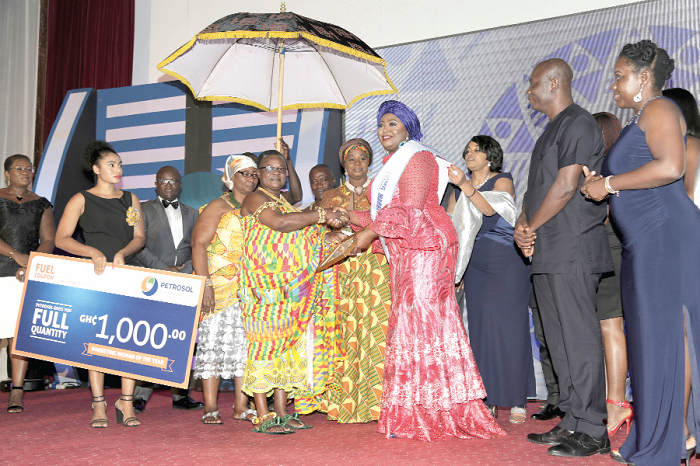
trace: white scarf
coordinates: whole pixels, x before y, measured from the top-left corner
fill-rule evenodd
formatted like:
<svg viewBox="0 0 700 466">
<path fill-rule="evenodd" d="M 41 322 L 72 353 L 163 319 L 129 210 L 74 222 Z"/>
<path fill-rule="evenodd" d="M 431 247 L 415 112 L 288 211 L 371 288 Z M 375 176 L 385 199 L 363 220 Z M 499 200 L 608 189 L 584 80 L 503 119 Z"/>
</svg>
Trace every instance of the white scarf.
<svg viewBox="0 0 700 466">
<path fill-rule="evenodd" d="M 378 211 L 390 203 L 397 185 L 404 170 L 414 155 L 419 152 L 426 151 L 433 153 L 439 168 L 439 177 L 437 193 L 438 199 L 442 198 L 448 182 L 448 174 L 447 170 L 451 163 L 436 155 L 435 150 L 424 145 L 416 141 L 410 140 L 402 145 L 393 155 L 380 171 L 373 181 L 370 213 L 372 220 L 376 220 Z M 383 237 L 379 237 L 384 248 L 386 257 L 389 261 L 390 256 Z"/>
<path fill-rule="evenodd" d="M 459 242 L 459 250 L 455 272 L 455 283 L 459 282 L 467 267 L 473 250 L 474 242 L 483 222 L 483 215 L 465 195 L 461 195 L 456 203 L 452 218 L 452 222 L 456 229 Z M 517 218 L 517 211 L 513 197 L 508 192 L 498 191 L 486 191 L 480 193 L 496 212 L 502 217 L 512 226 L 514 226 Z"/>
</svg>

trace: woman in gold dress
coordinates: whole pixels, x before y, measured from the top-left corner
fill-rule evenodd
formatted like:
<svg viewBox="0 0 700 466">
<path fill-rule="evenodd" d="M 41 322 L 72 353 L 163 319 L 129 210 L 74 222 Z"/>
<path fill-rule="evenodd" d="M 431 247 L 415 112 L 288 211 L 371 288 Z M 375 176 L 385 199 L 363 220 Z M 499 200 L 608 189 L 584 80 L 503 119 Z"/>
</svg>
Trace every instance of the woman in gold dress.
<svg viewBox="0 0 700 466">
<path fill-rule="evenodd" d="M 335 364 L 324 400 L 324 408 L 330 419 L 343 423 L 367 422 L 378 420 L 380 411 L 386 334 L 391 302 L 389 283 L 389 266 L 383 251 L 375 252 L 371 248 L 356 257 L 350 257 L 336 266 L 339 278 L 340 306 L 345 357 Z M 364 139 L 356 138 L 347 141 L 340 149 L 340 162 L 347 172 L 347 181 L 339 187 L 324 193 L 321 204 L 323 208 L 343 207 L 348 210 L 370 210 L 370 202 L 367 196 L 368 172 L 372 159 L 372 148 Z"/>
</svg>

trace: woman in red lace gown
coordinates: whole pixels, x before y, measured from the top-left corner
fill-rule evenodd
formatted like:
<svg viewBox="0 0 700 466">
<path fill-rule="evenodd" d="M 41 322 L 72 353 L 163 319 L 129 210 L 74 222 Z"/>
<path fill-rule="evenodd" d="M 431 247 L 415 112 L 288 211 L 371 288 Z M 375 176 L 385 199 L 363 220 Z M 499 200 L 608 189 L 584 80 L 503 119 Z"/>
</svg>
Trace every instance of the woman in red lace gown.
<svg viewBox="0 0 700 466">
<path fill-rule="evenodd" d="M 401 437 L 432 441 L 450 437 L 465 438 L 489 438 L 504 434 L 481 400 L 486 394 L 469 345 L 454 292 L 455 267 L 458 248 L 456 232 L 448 216 L 439 203 L 438 194 L 439 169 L 434 154 L 426 149 L 413 155 L 401 174 L 390 202 L 378 212 L 373 221 L 369 212 L 356 211 L 350 217 L 355 225 L 369 227 L 357 233 L 358 244 L 355 252 L 365 249 L 379 236 L 383 237 L 389 254 L 391 289 L 393 300 L 389 319 L 382 400 L 378 431 L 389 437 Z M 378 137 L 388 154 L 384 159 L 385 165 L 404 141 L 421 139 L 420 125 L 413 111 L 399 101 L 388 101 L 383 103 L 378 112 Z M 375 251 L 383 247 L 376 240 Z"/>
</svg>

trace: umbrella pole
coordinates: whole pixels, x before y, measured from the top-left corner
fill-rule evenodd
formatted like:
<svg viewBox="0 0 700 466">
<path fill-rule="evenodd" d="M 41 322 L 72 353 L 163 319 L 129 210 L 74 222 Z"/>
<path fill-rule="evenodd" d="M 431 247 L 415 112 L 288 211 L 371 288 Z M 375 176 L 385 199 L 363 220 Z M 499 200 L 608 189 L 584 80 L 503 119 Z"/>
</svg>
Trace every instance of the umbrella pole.
<svg viewBox="0 0 700 466">
<path fill-rule="evenodd" d="M 284 39 L 281 40 L 280 46 L 281 48 L 279 60 L 278 106 L 277 111 L 277 137 L 276 142 L 277 150 L 281 152 L 282 130 L 282 113 L 283 91 L 284 67 L 285 50 L 284 45 Z"/>
</svg>

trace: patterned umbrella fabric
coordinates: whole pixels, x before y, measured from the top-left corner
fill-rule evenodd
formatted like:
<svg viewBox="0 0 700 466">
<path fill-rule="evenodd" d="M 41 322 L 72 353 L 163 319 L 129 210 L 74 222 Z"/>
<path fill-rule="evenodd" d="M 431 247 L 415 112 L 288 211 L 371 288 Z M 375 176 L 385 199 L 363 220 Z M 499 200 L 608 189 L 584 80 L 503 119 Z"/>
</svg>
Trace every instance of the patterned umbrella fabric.
<svg viewBox="0 0 700 466">
<path fill-rule="evenodd" d="M 159 70 L 177 78 L 189 87 L 197 99 L 233 101 L 268 111 L 276 110 L 278 106 L 278 90 L 280 86 L 280 55 L 284 54 L 282 109 L 315 108 L 319 107 L 345 109 L 368 95 L 390 94 L 398 92 L 386 73 L 386 62 L 359 38 L 342 28 L 288 12 L 271 14 L 238 13 L 227 16 L 213 23 L 158 65 Z"/>
</svg>

